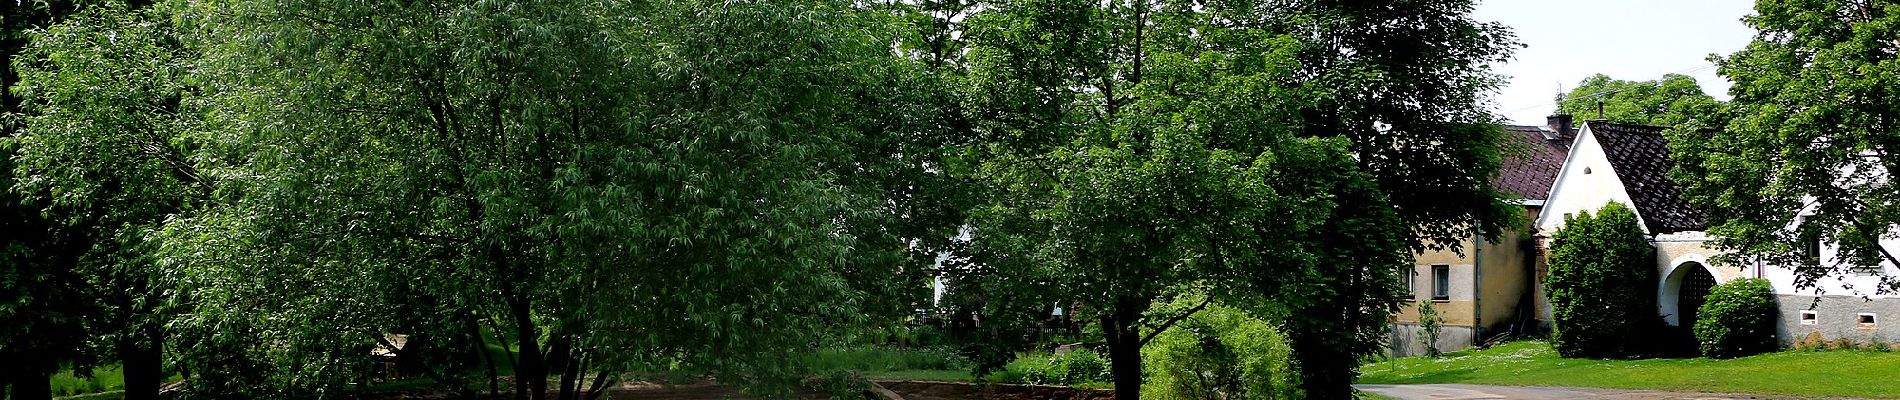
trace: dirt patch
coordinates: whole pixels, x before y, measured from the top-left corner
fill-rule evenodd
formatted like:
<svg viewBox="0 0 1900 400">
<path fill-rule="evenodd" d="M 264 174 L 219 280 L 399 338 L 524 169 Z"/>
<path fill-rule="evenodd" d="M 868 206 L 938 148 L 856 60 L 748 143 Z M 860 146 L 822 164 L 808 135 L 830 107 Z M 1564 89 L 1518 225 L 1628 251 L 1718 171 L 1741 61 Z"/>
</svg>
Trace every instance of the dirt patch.
<svg viewBox="0 0 1900 400">
<path fill-rule="evenodd" d="M 877 384 L 901 396 L 906 400 L 1111 400 L 1115 398 L 1113 390 L 1099 389 L 1080 389 L 1062 386 L 989 384 L 958 382 L 911 381 L 876 381 Z"/>
</svg>

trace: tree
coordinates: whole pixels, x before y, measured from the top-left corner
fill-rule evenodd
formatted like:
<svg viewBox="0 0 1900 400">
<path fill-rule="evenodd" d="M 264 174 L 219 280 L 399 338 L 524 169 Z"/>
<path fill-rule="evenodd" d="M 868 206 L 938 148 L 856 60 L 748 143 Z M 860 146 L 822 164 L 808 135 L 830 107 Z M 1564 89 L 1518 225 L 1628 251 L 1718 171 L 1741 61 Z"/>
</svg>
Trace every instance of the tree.
<svg viewBox="0 0 1900 400">
<path fill-rule="evenodd" d="M 1650 340 L 1643 337 L 1646 332 L 1653 333 L 1660 323 L 1655 316 L 1655 294 L 1654 250 L 1644 235 L 1633 211 L 1623 204 L 1611 202 L 1593 215 L 1586 211 L 1579 215 L 1566 215 L 1564 227 L 1553 235 L 1546 290 L 1552 308 L 1553 324 L 1552 341 L 1559 354 L 1565 357 L 1614 358 L 1637 356 L 1650 349 L 1642 346 Z"/>
<path fill-rule="evenodd" d="M 0 366 L 0 391 L 16 399 L 51 399 L 50 375 L 58 371 L 61 362 L 76 361 L 81 370 L 86 366 L 84 321 L 97 313 L 77 265 L 79 250 L 88 247 L 76 230 L 61 226 L 58 216 L 43 213 L 43 205 L 15 192 L 15 148 L 10 141 L 19 128 L 22 98 L 10 89 L 20 79 L 13 63 L 27 46 L 30 30 L 46 28 L 74 12 L 80 5 L 60 0 L 14 5 L 0 12 L 0 359 L 17 360 Z"/>
<path fill-rule="evenodd" d="M 1679 128 L 1671 133 L 1670 141 L 1678 166 L 1672 177 L 1687 184 L 1687 199 L 1709 211 L 1709 231 L 1718 246 L 1729 251 L 1715 262 L 1762 262 L 1785 266 L 1813 265 L 1817 268 L 1796 268 L 1796 287 L 1820 289 L 1814 283 L 1827 276 L 1847 276 L 1857 269 L 1885 264 L 1900 265 L 1890 244 L 1882 246 L 1900 224 L 1900 184 L 1891 178 L 1900 165 L 1900 96 L 1889 89 L 1900 84 L 1899 44 L 1894 41 L 1900 14 L 1891 1 L 1803 2 L 1764 1 L 1757 4 L 1757 14 L 1743 20 L 1759 32 L 1747 48 L 1725 57 L 1714 57 L 1721 74 L 1734 82 L 1730 104 L 1717 112 L 1727 117 L 1715 123 Z M 1838 255 L 1828 260 L 1810 260 L 1799 250 L 1816 241 L 1839 247 Z M 1887 275 L 1873 292 L 1890 294 L 1900 289 L 1900 280 Z"/>
<path fill-rule="evenodd" d="M 1412 246 L 1443 246 L 1470 236 L 1474 216 L 1484 221 L 1507 220 L 1498 195 L 1480 179 L 1496 169 L 1496 128 L 1479 124 L 1492 118 L 1469 100 L 1495 80 L 1472 64 L 1479 59 L 1454 45 L 1498 50 L 1510 46 L 1498 29 L 1467 20 L 1468 4 L 1434 4 L 1422 16 L 1396 5 L 1302 4 L 1292 10 L 1264 10 L 1245 4 L 1097 3 L 1054 1 L 1000 2 L 964 20 L 972 117 L 978 137 L 975 174 L 990 187 L 988 202 L 974 213 L 974 264 L 1014 291 L 1040 286 L 1097 311 L 1109 345 L 1119 393 L 1138 395 L 1140 346 L 1183 316 L 1143 312 L 1190 289 L 1233 298 L 1266 292 L 1255 311 L 1287 318 L 1311 396 L 1343 397 L 1359 357 L 1379 351 L 1386 315 L 1398 305 L 1396 272 Z M 1340 28 L 1341 40 L 1310 44 L 1296 34 L 1316 20 Z M 1370 28 L 1374 18 L 1398 18 L 1409 23 L 1389 30 Z M 1454 34 L 1428 37 L 1444 26 L 1462 27 Z M 1387 193 L 1414 195 L 1396 202 Z"/>
<path fill-rule="evenodd" d="M 160 263 L 175 269 L 196 302 L 177 328 L 190 334 L 188 359 L 207 370 L 255 364 L 281 389 L 325 390 L 365 376 L 363 353 L 389 332 L 424 338 L 449 355 L 428 373 L 448 387 L 484 372 L 496 392 L 494 363 L 513 364 L 516 398 L 599 397 L 620 373 L 686 368 L 715 373 L 725 382 L 773 386 L 800 378 L 803 367 L 782 352 L 807 347 L 810 337 L 904 307 L 922 285 L 888 283 L 912 278 L 922 250 L 948 241 L 930 190 L 917 190 L 938 175 L 932 81 L 891 51 L 880 16 L 841 2 L 669 2 L 339 3 L 259 0 L 186 4 L 178 13 L 189 46 L 202 52 L 192 78 L 205 86 L 202 135 L 215 139 L 207 151 L 223 156 L 207 173 L 220 177 L 216 204 L 165 226 Z M 491 334 L 515 353 L 506 360 L 481 360 L 483 336 Z"/>
<path fill-rule="evenodd" d="M 1413 227 L 1406 238 L 1416 252 L 1430 248 L 1460 250 L 1461 243 L 1475 236 L 1497 241 L 1504 227 L 1522 225 L 1522 210 L 1489 184 L 1501 165 L 1499 122 L 1485 99 L 1502 85 L 1503 78 L 1491 71 L 1489 64 L 1506 62 L 1520 45 L 1506 25 L 1472 19 L 1475 1 L 1457 0 L 1403 1 L 1309 0 L 1293 2 L 1273 11 L 1276 29 L 1309 42 L 1301 54 L 1300 74 L 1319 101 L 1301 108 L 1303 136 L 1348 138 L 1357 162 L 1372 175 L 1404 222 Z M 1326 396 L 1340 396 L 1349 383 L 1330 379 L 1321 382 L 1334 388 Z"/>
<path fill-rule="evenodd" d="M 1100 313 L 1121 393 L 1133 393 L 1140 380 L 1138 347 L 1179 319 L 1177 315 L 1145 315 L 1146 306 L 1196 288 L 1217 294 L 1272 293 L 1255 311 L 1287 318 L 1310 396 L 1326 398 L 1347 396 L 1358 357 L 1378 351 L 1385 315 L 1397 306 L 1395 271 L 1407 256 L 1399 249 L 1454 248 L 1473 235 L 1497 236 L 1479 225 L 1504 225 L 1519 217 L 1487 183 L 1499 164 L 1495 119 L 1478 100 L 1499 81 L 1481 66 L 1506 56 L 1514 45 L 1504 27 L 1470 20 L 1470 2 L 1298 2 L 1273 8 L 1247 2 L 1200 5 L 1148 2 L 1003 1 L 984 4 L 965 19 L 935 16 L 936 26 L 961 26 L 964 43 L 940 47 L 966 49 L 969 118 L 977 136 L 972 173 L 991 190 L 973 214 L 975 239 L 969 266 L 999 283 L 984 289 L 998 296 L 1073 299 Z M 1053 296 L 1022 295 L 1030 287 L 1051 288 Z"/>
<path fill-rule="evenodd" d="M 14 189 L 44 205 L 43 214 L 60 216 L 63 246 L 74 246 L 77 273 L 85 279 L 88 300 L 101 308 L 90 317 L 91 338 L 117 358 L 124 373 L 127 399 L 155 398 L 163 378 L 166 305 L 175 302 L 174 291 L 153 261 L 154 232 L 169 219 L 205 200 L 211 184 L 193 166 L 195 139 L 186 135 L 189 107 L 181 62 L 186 58 L 167 25 L 136 5 L 114 4 L 81 10 L 59 24 L 33 33 L 33 42 L 14 63 L 21 78 L 16 89 L 25 116 L 11 144 L 17 146 Z"/>
<path fill-rule="evenodd" d="M 1666 126 L 1672 127 L 1701 119 L 1703 124 L 1715 116 L 1714 112 L 1722 103 L 1704 93 L 1693 77 L 1677 74 L 1668 74 L 1659 80 L 1638 82 L 1613 79 L 1603 74 L 1597 74 L 1585 79 L 1576 88 L 1557 97 L 1558 113 L 1581 116 L 1621 123 Z M 1597 114 L 1600 106 L 1603 114 Z"/>
</svg>

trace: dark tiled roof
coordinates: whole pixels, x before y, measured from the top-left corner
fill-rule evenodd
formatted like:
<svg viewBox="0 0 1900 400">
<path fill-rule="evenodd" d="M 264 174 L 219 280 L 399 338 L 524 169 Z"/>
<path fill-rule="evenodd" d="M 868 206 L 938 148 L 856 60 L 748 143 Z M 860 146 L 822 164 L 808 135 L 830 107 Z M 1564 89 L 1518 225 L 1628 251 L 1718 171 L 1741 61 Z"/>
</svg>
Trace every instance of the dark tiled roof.
<svg viewBox="0 0 1900 400">
<path fill-rule="evenodd" d="M 1668 142 L 1663 135 L 1664 127 L 1610 123 L 1603 121 L 1588 121 L 1587 126 L 1602 146 L 1611 165 L 1624 185 L 1644 223 L 1652 233 L 1670 233 L 1705 229 L 1706 213 L 1693 207 L 1684 199 L 1682 186 L 1667 177 L 1674 164 L 1669 155 Z"/>
<path fill-rule="evenodd" d="M 1505 135 L 1504 159 L 1499 174 L 1492 183 L 1496 188 L 1528 200 L 1546 200 L 1566 157 L 1571 137 L 1556 134 L 1540 127 L 1502 125 Z"/>
</svg>

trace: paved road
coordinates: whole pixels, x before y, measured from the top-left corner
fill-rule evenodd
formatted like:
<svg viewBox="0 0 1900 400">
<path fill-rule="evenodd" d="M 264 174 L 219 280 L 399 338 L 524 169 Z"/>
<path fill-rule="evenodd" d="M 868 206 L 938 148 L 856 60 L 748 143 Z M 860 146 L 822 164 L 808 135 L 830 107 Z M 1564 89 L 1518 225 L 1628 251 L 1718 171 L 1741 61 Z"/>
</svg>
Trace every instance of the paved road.
<svg viewBox="0 0 1900 400">
<path fill-rule="evenodd" d="M 1361 390 L 1404 400 L 1466 400 L 1489 399 L 1519 399 L 1530 400 L 1563 399 L 1646 400 L 1675 399 L 1706 400 L 1775 399 L 1771 397 L 1743 395 L 1612 389 L 1552 387 L 1527 387 L 1451 384 L 1416 384 L 1412 385 L 1354 385 Z"/>
</svg>

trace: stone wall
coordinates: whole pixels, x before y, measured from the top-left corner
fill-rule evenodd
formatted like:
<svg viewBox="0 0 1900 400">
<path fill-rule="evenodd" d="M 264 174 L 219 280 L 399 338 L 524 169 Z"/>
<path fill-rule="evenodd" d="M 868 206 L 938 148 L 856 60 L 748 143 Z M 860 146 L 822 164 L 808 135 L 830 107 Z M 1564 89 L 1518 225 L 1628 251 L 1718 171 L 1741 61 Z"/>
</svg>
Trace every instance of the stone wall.
<svg viewBox="0 0 1900 400">
<path fill-rule="evenodd" d="M 1417 356 L 1425 354 L 1424 332 L 1414 323 L 1395 323 L 1390 334 L 1391 353 L 1394 357 Z M 1438 340 L 1438 349 L 1442 352 L 1448 352 L 1460 350 L 1470 347 L 1474 344 L 1474 329 L 1469 326 L 1455 326 L 1447 325 L 1441 327 Z"/>
<path fill-rule="evenodd" d="M 1863 343 L 1889 344 L 1900 341 L 1900 298 L 1882 298 L 1869 300 L 1856 296 L 1813 296 L 1784 294 L 1777 297 L 1781 314 L 1781 322 L 1777 333 L 1780 341 L 1785 345 L 1791 345 L 1796 341 L 1818 332 L 1822 339 L 1830 341 L 1843 338 L 1858 344 Z M 1860 313 L 1873 313 L 1876 322 L 1870 326 L 1861 324 L 1857 319 Z M 1802 325 L 1802 311 L 1814 311 L 1816 317 L 1811 325 Z"/>
</svg>

